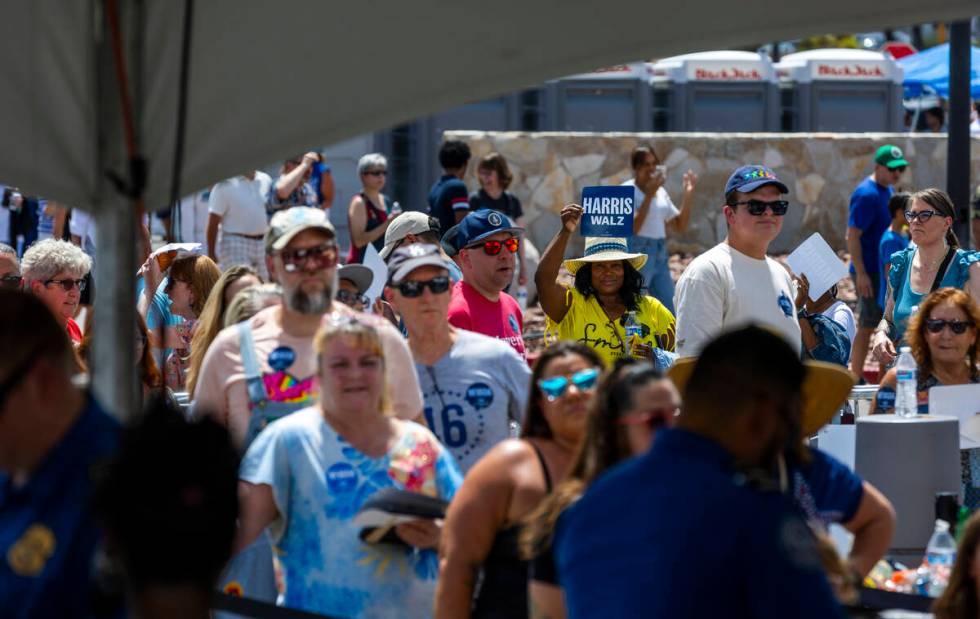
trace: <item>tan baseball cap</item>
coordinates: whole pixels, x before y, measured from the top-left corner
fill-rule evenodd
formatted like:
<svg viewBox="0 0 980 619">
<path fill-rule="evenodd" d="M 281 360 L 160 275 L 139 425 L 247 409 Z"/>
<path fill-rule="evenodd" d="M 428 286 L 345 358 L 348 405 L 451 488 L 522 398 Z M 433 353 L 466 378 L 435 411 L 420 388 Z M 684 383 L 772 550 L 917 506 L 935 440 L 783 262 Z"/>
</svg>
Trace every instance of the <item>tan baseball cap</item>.
<svg viewBox="0 0 980 619">
<path fill-rule="evenodd" d="M 265 246 L 267 252 L 281 251 L 299 233 L 308 229 L 319 229 L 329 233 L 331 237 L 336 238 L 336 232 L 329 220 L 325 211 L 317 208 L 298 206 L 275 212 L 269 223 L 269 227 L 265 235 Z"/>
<path fill-rule="evenodd" d="M 432 231 L 437 235 L 441 235 L 438 219 L 417 211 L 407 211 L 395 217 L 389 225 L 386 231 L 384 240 L 385 244 L 379 253 L 381 259 L 386 260 L 400 241 L 404 240 L 409 234 L 419 234 Z"/>
</svg>

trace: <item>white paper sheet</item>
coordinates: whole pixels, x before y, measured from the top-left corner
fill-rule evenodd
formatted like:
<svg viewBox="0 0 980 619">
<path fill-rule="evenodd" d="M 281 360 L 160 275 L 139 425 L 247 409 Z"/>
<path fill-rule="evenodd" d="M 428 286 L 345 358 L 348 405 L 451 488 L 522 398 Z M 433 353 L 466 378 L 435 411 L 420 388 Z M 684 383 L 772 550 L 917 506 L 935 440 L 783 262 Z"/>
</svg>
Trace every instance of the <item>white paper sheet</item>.
<svg viewBox="0 0 980 619">
<path fill-rule="evenodd" d="M 980 384 L 970 384 L 966 385 L 940 386 L 932 387 L 929 391 L 929 415 L 942 415 L 955 417 L 959 420 L 960 442 L 960 449 L 968 449 L 980 447 L 980 390 Z"/>
<path fill-rule="evenodd" d="M 365 253 L 362 264 L 371 269 L 373 276 L 373 280 L 371 285 L 365 293 L 369 300 L 367 307 L 367 312 L 372 307 L 376 299 L 381 296 L 388 277 L 388 269 L 386 264 L 372 244 L 368 243 Z"/>
<path fill-rule="evenodd" d="M 820 234 L 815 232 L 787 257 L 787 262 L 796 275 L 806 275 L 809 282 L 809 297 L 814 302 L 848 274 L 846 266 Z"/>
</svg>

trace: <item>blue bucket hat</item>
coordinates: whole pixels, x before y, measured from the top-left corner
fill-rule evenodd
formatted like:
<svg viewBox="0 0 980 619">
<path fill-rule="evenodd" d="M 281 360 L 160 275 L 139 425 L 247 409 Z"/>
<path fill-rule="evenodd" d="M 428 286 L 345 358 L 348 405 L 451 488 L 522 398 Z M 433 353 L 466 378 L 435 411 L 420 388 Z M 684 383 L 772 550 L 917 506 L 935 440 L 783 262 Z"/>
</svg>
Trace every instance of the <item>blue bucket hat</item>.
<svg viewBox="0 0 980 619">
<path fill-rule="evenodd" d="M 775 185 L 783 195 L 789 192 L 787 186 L 781 182 L 772 170 L 765 166 L 755 165 L 741 166 L 731 175 L 726 184 L 725 195 L 729 195 L 733 191 L 738 191 L 744 193 L 749 193 L 765 185 Z"/>
<path fill-rule="evenodd" d="M 510 219 L 501 212 L 489 209 L 483 209 L 470 213 L 454 227 L 456 231 L 450 242 L 459 250 L 499 232 L 509 232 L 515 235 L 522 233 L 524 229 L 513 225 Z"/>
</svg>

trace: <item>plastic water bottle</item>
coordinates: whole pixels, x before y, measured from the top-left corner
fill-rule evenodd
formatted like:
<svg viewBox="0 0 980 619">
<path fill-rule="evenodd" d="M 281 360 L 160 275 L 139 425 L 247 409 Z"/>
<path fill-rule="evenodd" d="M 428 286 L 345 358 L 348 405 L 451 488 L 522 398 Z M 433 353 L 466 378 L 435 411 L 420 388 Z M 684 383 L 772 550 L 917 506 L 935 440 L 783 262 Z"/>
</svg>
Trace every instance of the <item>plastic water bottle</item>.
<svg viewBox="0 0 980 619">
<path fill-rule="evenodd" d="M 916 416 L 918 412 L 917 393 L 917 366 L 914 358 L 911 353 L 911 348 L 903 345 L 900 349 L 900 354 L 896 365 L 897 383 L 895 406 L 895 412 L 899 417 L 911 418 Z"/>
<path fill-rule="evenodd" d="M 939 597 L 947 586 L 950 573 L 955 560 L 957 547 L 954 538 L 949 532 L 949 523 L 938 518 L 935 522 L 935 529 L 928 543 L 926 555 L 926 563 L 929 569 L 930 576 L 929 589 L 929 595 L 933 597 Z"/>
<path fill-rule="evenodd" d="M 527 287 L 523 285 L 518 288 L 516 296 L 516 299 L 523 313 L 527 308 L 528 294 Z"/>
<path fill-rule="evenodd" d="M 625 341 L 626 345 L 629 350 L 624 352 L 632 353 L 631 347 L 634 342 L 634 337 L 637 342 L 642 339 L 642 326 L 638 320 L 635 311 L 628 311 L 624 325 L 625 333 Z"/>
</svg>

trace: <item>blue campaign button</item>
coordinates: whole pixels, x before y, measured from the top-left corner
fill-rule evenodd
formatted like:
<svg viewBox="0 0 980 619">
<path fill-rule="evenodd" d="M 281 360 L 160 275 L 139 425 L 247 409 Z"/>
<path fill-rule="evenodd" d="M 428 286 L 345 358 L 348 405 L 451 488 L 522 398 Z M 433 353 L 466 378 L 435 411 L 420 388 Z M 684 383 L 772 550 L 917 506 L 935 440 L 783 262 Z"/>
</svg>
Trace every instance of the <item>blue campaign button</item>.
<svg viewBox="0 0 980 619">
<path fill-rule="evenodd" d="M 328 468 L 326 475 L 328 489 L 331 494 L 339 494 L 353 491 L 357 485 L 358 474 L 350 464 L 343 462 L 335 464 Z"/>
<path fill-rule="evenodd" d="M 292 348 L 284 346 L 280 346 L 272 351 L 268 357 L 268 363 L 271 368 L 276 371 L 284 371 L 292 365 L 295 361 L 296 355 Z"/>
<path fill-rule="evenodd" d="M 464 399 L 477 410 L 487 408 L 492 404 L 494 397 L 493 389 L 488 385 L 484 383 L 475 383 L 467 388 Z"/>
</svg>

